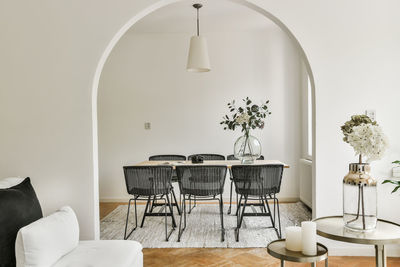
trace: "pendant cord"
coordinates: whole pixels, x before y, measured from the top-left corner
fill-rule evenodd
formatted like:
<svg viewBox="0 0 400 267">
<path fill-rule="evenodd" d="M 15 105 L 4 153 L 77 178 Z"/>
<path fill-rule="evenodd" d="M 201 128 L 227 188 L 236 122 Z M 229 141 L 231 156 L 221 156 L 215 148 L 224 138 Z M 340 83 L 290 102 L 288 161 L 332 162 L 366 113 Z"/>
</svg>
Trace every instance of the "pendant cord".
<svg viewBox="0 0 400 267">
<path fill-rule="evenodd" d="M 197 8 L 197 36 L 199 36 L 199 8 Z"/>
</svg>

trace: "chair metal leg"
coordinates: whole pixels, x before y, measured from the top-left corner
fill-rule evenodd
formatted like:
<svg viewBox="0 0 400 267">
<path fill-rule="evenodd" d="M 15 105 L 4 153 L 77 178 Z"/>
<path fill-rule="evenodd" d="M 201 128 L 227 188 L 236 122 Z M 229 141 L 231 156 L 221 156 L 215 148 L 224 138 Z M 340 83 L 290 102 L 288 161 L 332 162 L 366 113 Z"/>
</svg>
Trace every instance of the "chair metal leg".
<svg viewBox="0 0 400 267">
<path fill-rule="evenodd" d="M 151 212 L 152 212 L 156 202 L 156 196 L 154 196 L 151 204 L 150 211 Z"/>
<path fill-rule="evenodd" d="M 263 204 L 264 202 L 262 201 L 264 201 L 262 197 L 260 195 L 259 201 L 261 202 L 259 203 L 263 205 L 261 206 L 260 205 L 260 210 L 261 212 L 265 212 L 266 214 L 267 211 L 264 204 Z"/>
<path fill-rule="evenodd" d="M 173 215 L 173 209 L 170 201 L 169 198 L 168 194 L 165 195 L 166 199 L 166 201 L 164 198 L 164 203 L 165 221 L 165 227 L 166 241 L 169 241 L 169 238 L 174 230 L 175 230 L 176 224 Z M 168 234 L 167 223 L 167 216 L 168 218 L 167 206 L 168 206 L 171 213 L 172 227 L 171 231 Z"/>
<path fill-rule="evenodd" d="M 240 196 L 240 200 L 237 194 L 237 203 L 236 201 L 237 205 L 235 216 L 236 215 L 237 217 L 240 206 L 239 203 L 241 203 L 242 199 L 242 195 Z"/>
<path fill-rule="evenodd" d="M 232 199 L 232 193 L 233 185 L 233 181 L 231 181 L 230 188 L 230 203 L 227 214 L 231 214 Z"/>
<path fill-rule="evenodd" d="M 282 238 L 281 223 L 280 216 L 279 201 L 276 197 L 277 205 L 277 211 L 278 217 L 279 233 L 279 238 Z"/>
<path fill-rule="evenodd" d="M 272 226 L 275 228 L 276 228 L 275 225 L 275 220 L 273 219 L 271 210 L 269 205 L 267 196 L 265 195 L 266 196 L 261 196 L 263 202 L 264 210 L 266 206 L 267 209 L 269 210 L 265 212 L 268 213 L 271 221 Z"/>
<path fill-rule="evenodd" d="M 148 208 L 151 198 L 151 196 L 149 196 L 147 201 L 144 213 L 140 227 L 142 228 L 145 220 L 146 215 Z"/>
<path fill-rule="evenodd" d="M 172 224 L 175 229 L 176 226 L 176 222 L 173 214 L 173 210 L 170 199 L 169 198 L 168 194 L 165 195 L 167 200 L 169 209 L 171 213 Z M 167 211 L 165 208 L 165 212 L 167 215 Z"/>
<path fill-rule="evenodd" d="M 188 214 L 191 214 L 191 212 L 196 206 L 196 202 L 197 204 L 196 200 L 196 196 L 193 196 L 194 200 L 193 202 L 193 206 L 191 206 L 191 195 L 189 195 L 189 209 Z"/>
<path fill-rule="evenodd" d="M 265 199 L 266 208 L 268 209 L 269 216 L 273 227 L 276 232 L 276 233 L 279 239 L 280 238 L 281 238 L 280 230 L 279 232 L 277 228 L 276 228 L 274 219 L 273 219 L 271 210 L 269 206 L 269 203 L 268 203 L 266 195 L 262 197 Z"/>
<path fill-rule="evenodd" d="M 276 200 L 275 193 L 273 198 L 274 204 L 274 220 L 276 223 Z"/>
<path fill-rule="evenodd" d="M 174 191 L 172 188 L 171 192 L 172 190 L 172 194 L 174 202 L 175 202 L 177 211 L 180 216 L 181 214 L 181 213 L 179 205 L 177 201 L 177 199 Z M 171 200 L 172 202 L 172 199 Z"/>
<path fill-rule="evenodd" d="M 191 195 L 189 195 L 189 209 L 188 214 L 190 214 L 192 209 L 191 206 Z"/>
<path fill-rule="evenodd" d="M 245 201 L 242 210 L 238 212 L 237 217 L 237 228 L 235 230 L 236 238 L 236 242 L 239 242 L 239 231 L 241 227 L 243 219 L 243 216 L 245 212 L 245 210 L 247 203 L 248 196 L 245 196 Z M 241 194 L 240 201 L 238 204 L 239 210 L 240 208 L 242 199 L 242 195 Z"/>
<path fill-rule="evenodd" d="M 178 236 L 178 240 L 176 241 L 180 242 L 181 236 L 186 227 L 186 198 L 184 193 L 183 196 L 183 201 L 181 203 L 181 210 L 183 214 L 180 217 L 179 229 Z M 182 226 L 182 217 L 184 217 L 184 225 L 182 229 Z"/>
<path fill-rule="evenodd" d="M 223 217 L 223 200 L 222 195 L 221 193 L 219 201 L 220 211 L 221 228 L 221 242 L 224 242 L 225 238 L 225 233 Z"/>
<path fill-rule="evenodd" d="M 167 203 L 164 199 L 164 209 L 165 217 L 164 215 L 165 219 L 165 231 L 166 241 L 168 241 L 168 237 L 167 222 Z"/>
<path fill-rule="evenodd" d="M 136 198 L 133 198 L 135 199 L 130 199 L 128 204 L 128 208 L 126 220 L 124 235 L 124 240 L 127 240 L 133 232 L 137 227 L 137 213 Z M 127 234 L 127 227 L 129 219 L 130 208 L 131 202 L 133 200 L 134 200 L 135 212 L 135 227 L 130 231 L 128 235 Z"/>
</svg>

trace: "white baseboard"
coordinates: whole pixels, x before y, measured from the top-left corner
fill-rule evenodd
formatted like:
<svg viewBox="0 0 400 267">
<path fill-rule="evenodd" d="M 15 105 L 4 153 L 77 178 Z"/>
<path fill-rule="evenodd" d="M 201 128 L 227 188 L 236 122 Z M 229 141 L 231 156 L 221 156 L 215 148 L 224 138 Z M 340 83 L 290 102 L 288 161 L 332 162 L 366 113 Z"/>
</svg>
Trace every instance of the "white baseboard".
<svg viewBox="0 0 400 267">
<path fill-rule="evenodd" d="M 125 198 L 110 198 L 104 197 L 106 198 L 100 198 L 100 202 L 104 203 L 119 202 L 126 202 L 126 204 L 129 200 L 129 197 Z M 301 200 L 297 197 L 280 197 L 279 199 L 280 203 L 289 202 L 297 202 Z M 224 198 L 224 202 L 229 202 L 229 198 Z M 234 199 L 233 201 L 235 201 Z"/>
<path fill-rule="evenodd" d="M 126 202 L 126 203 L 128 202 L 130 198 L 100 198 L 100 200 L 98 200 L 102 203 L 106 203 L 119 202 Z"/>
<path fill-rule="evenodd" d="M 312 203 L 306 199 L 301 197 L 300 196 L 300 201 L 304 203 L 305 205 L 311 209 L 312 209 Z"/>
</svg>

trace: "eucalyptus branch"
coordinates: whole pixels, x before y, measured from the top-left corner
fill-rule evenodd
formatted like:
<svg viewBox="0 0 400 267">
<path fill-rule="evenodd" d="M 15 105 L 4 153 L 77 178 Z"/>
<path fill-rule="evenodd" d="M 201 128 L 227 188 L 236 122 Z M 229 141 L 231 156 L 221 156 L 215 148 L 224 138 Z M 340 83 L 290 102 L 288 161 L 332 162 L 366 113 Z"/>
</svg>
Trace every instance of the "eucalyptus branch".
<svg viewBox="0 0 400 267">
<path fill-rule="evenodd" d="M 241 131 L 248 135 L 250 130 L 258 128 L 263 129 L 264 127 L 264 121 L 267 116 L 271 114 L 268 107 L 269 101 L 263 102 L 259 105 L 254 104 L 248 97 L 242 100 L 245 105 L 237 107 L 235 101 L 235 100 L 227 104 L 230 114 L 224 116 L 222 121 L 219 123 L 224 126 L 224 130 L 234 130 L 237 128 L 241 127 Z"/>
</svg>

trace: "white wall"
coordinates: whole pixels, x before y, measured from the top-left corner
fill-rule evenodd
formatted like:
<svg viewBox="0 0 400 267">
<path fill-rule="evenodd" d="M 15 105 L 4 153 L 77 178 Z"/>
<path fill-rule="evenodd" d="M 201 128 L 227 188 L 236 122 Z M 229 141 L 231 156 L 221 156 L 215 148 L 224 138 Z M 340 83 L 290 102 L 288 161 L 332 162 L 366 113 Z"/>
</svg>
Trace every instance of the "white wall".
<svg viewBox="0 0 400 267">
<path fill-rule="evenodd" d="M 298 52 L 284 32 L 275 26 L 263 31 L 243 32 L 222 32 L 204 33 L 208 41 L 212 71 L 208 73 L 190 73 L 185 70 L 190 34 L 158 33 L 127 33 L 115 48 L 104 67 L 100 81 L 98 115 L 99 121 L 100 201 L 124 201 L 127 197 L 122 166 L 136 163 L 147 159 L 150 155 L 171 153 L 187 155 L 198 153 L 217 153 L 225 155 L 233 153 L 233 144 L 241 134 L 239 129 L 235 132 L 225 131 L 219 123 L 223 115 L 228 113 L 227 103 L 234 99 L 240 104 L 242 98 L 248 96 L 256 102 L 270 100 L 271 117 L 267 118 L 264 130 L 256 130 L 252 132 L 262 143 L 262 154 L 269 159 L 278 159 L 290 165 L 291 169 L 285 169 L 280 198 L 295 200 L 299 197 L 297 164 L 300 157 L 301 144 L 300 103 L 301 80 L 300 57 Z M 144 130 L 144 122 L 151 122 L 152 130 Z M 227 200 L 229 196 L 229 184 L 227 181 L 224 196 Z"/>
<path fill-rule="evenodd" d="M 103 53 L 115 34 L 133 17 L 156 3 L 162 4 L 172 1 L 143 0 L 50 1 L 25 1 L 3 0 L 0 4 L 0 30 L 2 37 L 0 52 L 0 152 L 0 176 L 31 175 L 46 214 L 62 204 L 70 204 L 77 212 L 81 228 L 81 235 L 85 238 L 94 238 L 98 232 L 97 210 L 98 204 L 96 189 L 98 182 L 93 170 L 93 151 L 92 110 L 92 88 L 95 71 Z M 389 161 L 400 157 L 400 128 L 398 121 L 400 90 L 400 79 L 398 73 L 400 66 L 400 17 L 398 13 L 400 2 L 396 0 L 344 0 L 332 1 L 250 0 L 275 15 L 292 31 L 303 47 L 312 67 L 316 84 L 316 159 L 316 215 L 340 214 L 342 205 L 341 180 L 347 169 L 347 164 L 355 159 L 351 150 L 341 139 L 339 127 L 351 115 L 372 107 L 377 110 L 377 117 L 391 141 L 391 147 L 385 159 L 373 166 L 374 173 L 382 177 L 389 175 Z M 389 187 L 381 186 L 379 198 L 380 217 L 400 222 L 400 214 L 393 203 L 399 203 L 400 195 L 389 195 Z"/>
</svg>

